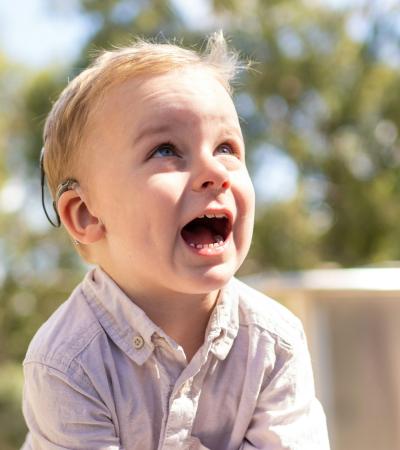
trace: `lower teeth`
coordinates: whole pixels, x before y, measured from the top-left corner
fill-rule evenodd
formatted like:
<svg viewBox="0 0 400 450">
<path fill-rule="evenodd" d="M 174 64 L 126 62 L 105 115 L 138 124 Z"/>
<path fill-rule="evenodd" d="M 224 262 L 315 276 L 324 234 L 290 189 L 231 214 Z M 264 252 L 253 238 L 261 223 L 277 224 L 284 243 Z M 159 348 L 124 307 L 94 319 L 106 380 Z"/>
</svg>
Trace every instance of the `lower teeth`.
<svg viewBox="0 0 400 450">
<path fill-rule="evenodd" d="M 207 248 L 216 248 L 222 246 L 224 243 L 222 236 L 218 235 L 214 237 L 215 241 L 214 243 L 206 244 L 201 244 L 189 243 L 190 246 L 198 249 Z"/>
</svg>

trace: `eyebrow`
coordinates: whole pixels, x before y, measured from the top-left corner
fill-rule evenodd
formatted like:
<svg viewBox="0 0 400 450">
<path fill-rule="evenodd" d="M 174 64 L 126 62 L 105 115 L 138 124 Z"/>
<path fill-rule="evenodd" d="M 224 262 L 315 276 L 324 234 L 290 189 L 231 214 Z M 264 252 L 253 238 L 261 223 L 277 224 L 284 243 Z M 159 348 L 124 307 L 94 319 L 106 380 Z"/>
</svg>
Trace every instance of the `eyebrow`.
<svg viewBox="0 0 400 450">
<path fill-rule="evenodd" d="M 169 119 L 169 121 L 156 125 L 150 125 L 142 129 L 139 133 L 134 139 L 133 144 L 136 145 L 144 138 L 149 135 L 154 135 L 166 133 L 176 129 L 177 123 L 182 122 L 180 119 L 175 119 L 173 120 Z M 233 126 L 227 123 L 226 122 L 222 128 L 223 133 L 231 135 L 235 135 L 239 138 L 244 139 L 240 131 Z"/>
<path fill-rule="evenodd" d="M 172 124 L 162 124 L 160 125 L 151 125 L 141 130 L 141 132 L 135 137 L 134 141 L 134 145 L 138 144 L 142 139 L 148 135 L 150 135 L 161 134 L 169 131 L 173 128 Z"/>
</svg>

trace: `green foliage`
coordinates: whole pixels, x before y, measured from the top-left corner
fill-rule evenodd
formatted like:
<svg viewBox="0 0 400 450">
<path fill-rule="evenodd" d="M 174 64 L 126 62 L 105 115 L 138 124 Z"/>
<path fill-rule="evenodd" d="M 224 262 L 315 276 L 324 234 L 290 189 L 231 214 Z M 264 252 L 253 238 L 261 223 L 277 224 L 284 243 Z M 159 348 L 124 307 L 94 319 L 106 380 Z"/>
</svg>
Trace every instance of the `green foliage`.
<svg viewBox="0 0 400 450">
<path fill-rule="evenodd" d="M 38 154 L 43 144 L 42 135 L 45 120 L 50 107 L 66 84 L 67 78 L 52 70 L 46 70 L 36 74 L 30 78 L 24 87 L 23 92 L 23 103 L 21 107 L 21 113 L 18 118 L 20 122 L 20 128 L 21 136 L 26 144 L 25 151 L 25 159 L 28 163 L 27 167 L 28 171 L 33 170 L 32 174 L 37 176 L 38 166 Z"/>
<path fill-rule="evenodd" d="M 258 264 L 257 271 L 261 271 L 270 266 L 273 260 L 275 266 L 282 270 L 291 270 L 295 269 L 300 270 L 306 266 L 315 266 L 318 262 L 318 243 L 315 235 L 314 226 L 312 220 L 299 199 L 288 203 L 274 205 L 262 212 L 257 218 L 255 224 L 254 237 L 251 252 L 251 256 Z M 302 239 L 293 239 L 297 234 L 301 234 Z"/>
<path fill-rule="evenodd" d="M 358 42 L 351 39 L 347 31 L 350 19 L 356 12 L 351 10 L 339 13 L 316 7 L 308 7 L 300 2 L 284 1 L 271 2 L 253 1 L 238 14 L 238 2 L 214 2 L 231 19 L 232 27 L 229 31 L 234 37 L 234 44 L 256 60 L 256 73 L 250 73 L 242 82 L 245 91 L 251 96 L 255 107 L 252 113 L 247 116 L 244 128 L 250 144 L 249 151 L 270 143 L 293 158 L 297 165 L 299 173 L 297 197 L 286 204 L 260 206 L 251 258 L 259 262 L 259 267 L 295 269 L 311 267 L 328 260 L 346 266 L 375 263 L 390 259 L 399 259 L 397 228 L 393 219 L 398 211 L 397 192 L 399 164 L 399 145 L 397 124 L 400 123 L 398 67 L 383 59 L 379 52 L 378 35 L 381 43 L 390 20 L 389 15 L 369 14 L 371 32 L 364 41 Z"/>
<path fill-rule="evenodd" d="M 23 442 L 26 431 L 26 426 L 24 425 L 21 408 L 22 394 L 21 386 L 22 384 L 22 371 L 19 364 L 9 362 L 0 366 L 0 413 L 1 433 L 0 437 L 1 447 L 4 450 L 18 449 Z"/>
<path fill-rule="evenodd" d="M 188 28 L 183 14 L 172 1 L 162 0 L 81 0 L 76 3 L 79 13 L 85 15 L 97 28 L 89 42 L 84 43 L 79 58 L 68 68 L 49 68 L 33 74 L 0 58 L 0 339 L 0 448 L 16 449 L 23 439 L 24 427 L 20 411 L 21 374 L 20 364 L 30 339 L 40 325 L 68 295 L 86 269 L 74 252 L 66 235 L 46 225 L 40 206 L 38 159 L 41 147 L 43 123 L 52 103 L 67 81 L 87 65 L 96 50 L 129 43 L 135 36 L 168 39 L 175 37 L 188 46 L 201 43 L 208 31 L 222 27 L 242 56 L 254 61 L 253 69 L 238 78 L 235 97 L 246 138 L 249 165 L 253 173 L 257 173 L 259 162 L 255 156 L 268 151 L 267 144 L 289 157 L 297 170 L 297 191 L 293 197 L 282 201 L 259 202 L 253 243 L 249 257 L 241 272 L 248 273 L 268 268 L 289 270 L 314 267 L 326 262 L 347 266 L 379 263 L 400 258 L 400 230 L 396 222 L 400 214 L 400 148 L 397 128 L 400 121 L 400 83 L 398 50 L 393 59 L 383 58 L 381 52 L 386 43 L 399 42 L 399 37 L 390 22 L 391 14 L 376 14 L 372 6 L 357 10 L 333 11 L 309 1 L 289 0 L 262 1 L 214 0 L 211 4 L 214 14 L 209 30 Z M 16 209 L 5 207 L 1 196 L 14 181 L 25 185 L 23 205 Z M 352 18 L 364 16 L 369 23 L 369 31 L 363 40 L 353 40 L 348 33 Z"/>
</svg>

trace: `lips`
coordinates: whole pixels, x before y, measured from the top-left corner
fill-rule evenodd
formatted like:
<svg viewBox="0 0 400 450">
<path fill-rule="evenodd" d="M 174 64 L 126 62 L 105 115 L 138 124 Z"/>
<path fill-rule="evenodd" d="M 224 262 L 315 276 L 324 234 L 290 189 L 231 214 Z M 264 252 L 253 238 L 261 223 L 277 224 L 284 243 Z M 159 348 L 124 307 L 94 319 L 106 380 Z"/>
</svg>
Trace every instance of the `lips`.
<svg viewBox="0 0 400 450">
<path fill-rule="evenodd" d="M 232 230 L 232 221 L 230 213 L 224 212 L 206 212 L 187 223 L 181 230 L 181 236 L 189 246 L 194 247 L 199 249 L 204 248 L 213 248 L 222 247 L 230 234 Z"/>
</svg>

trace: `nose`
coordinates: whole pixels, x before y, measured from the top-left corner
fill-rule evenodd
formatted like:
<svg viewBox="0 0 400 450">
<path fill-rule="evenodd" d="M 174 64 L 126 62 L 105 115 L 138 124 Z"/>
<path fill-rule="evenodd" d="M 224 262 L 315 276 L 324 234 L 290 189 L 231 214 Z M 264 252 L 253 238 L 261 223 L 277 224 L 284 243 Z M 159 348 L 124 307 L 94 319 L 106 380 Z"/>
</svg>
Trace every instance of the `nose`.
<svg viewBox="0 0 400 450">
<path fill-rule="evenodd" d="M 195 163 L 196 168 L 192 186 L 193 190 L 197 192 L 214 191 L 219 192 L 228 189 L 231 185 L 229 172 L 225 166 L 213 156 L 207 156 L 198 159 Z"/>
</svg>

